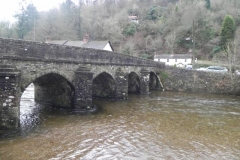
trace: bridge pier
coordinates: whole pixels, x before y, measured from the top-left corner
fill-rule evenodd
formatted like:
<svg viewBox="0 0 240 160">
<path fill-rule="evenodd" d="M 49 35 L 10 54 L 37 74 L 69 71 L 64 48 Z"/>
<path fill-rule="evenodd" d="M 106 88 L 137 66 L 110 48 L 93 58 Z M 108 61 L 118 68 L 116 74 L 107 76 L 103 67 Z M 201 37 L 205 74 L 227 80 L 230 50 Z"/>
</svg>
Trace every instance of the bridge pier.
<svg viewBox="0 0 240 160">
<path fill-rule="evenodd" d="M 142 69 L 140 73 L 140 94 L 149 94 L 149 78 L 150 74 L 148 70 L 144 69 Z"/>
<path fill-rule="evenodd" d="M 18 128 L 20 120 L 19 118 L 20 116 L 20 111 L 19 107 L 20 101 L 20 89 L 19 85 L 20 81 L 20 72 L 17 71 L 14 67 L 7 65 L 1 65 L 0 68 L 0 127 L 12 129 L 14 129 Z"/>
<path fill-rule="evenodd" d="M 120 70 L 122 69 L 118 69 L 116 72 L 116 76 L 115 74 L 116 80 L 115 79 L 116 87 L 116 97 L 114 98 L 119 99 L 128 99 L 128 75 L 125 73 Z"/>
<path fill-rule="evenodd" d="M 75 72 L 74 83 L 75 88 L 74 103 L 74 109 L 77 111 L 83 112 L 85 111 L 94 109 L 94 107 L 92 103 L 92 87 L 93 75 L 87 67 L 81 67 Z"/>
</svg>

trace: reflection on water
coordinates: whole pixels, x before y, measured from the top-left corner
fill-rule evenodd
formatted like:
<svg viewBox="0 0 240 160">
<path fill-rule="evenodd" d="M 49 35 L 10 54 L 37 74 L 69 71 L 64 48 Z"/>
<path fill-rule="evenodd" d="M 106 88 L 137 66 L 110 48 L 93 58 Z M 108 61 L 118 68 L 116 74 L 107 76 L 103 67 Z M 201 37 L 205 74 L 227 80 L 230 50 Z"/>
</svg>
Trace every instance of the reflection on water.
<svg viewBox="0 0 240 160">
<path fill-rule="evenodd" d="M 34 102 L 34 86 L 33 84 L 29 84 L 31 85 L 26 89 L 21 98 L 20 106 L 20 120 L 21 130 L 23 131 L 30 130 L 38 125 L 40 121 L 40 114 L 41 106 L 40 106 Z"/>
<path fill-rule="evenodd" d="M 33 97 L 33 88 L 30 86 L 22 97 L 21 106 L 21 134 L 14 137 L 3 137 L 0 141 L 0 159 L 49 159 L 53 160 L 60 159 L 81 159 L 85 160 L 92 159 L 152 159 L 233 159 L 240 159 L 240 100 L 237 96 L 215 95 L 165 92 L 154 92 L 149 95 L 130 95 L 130 101 L 117 101 L 95 100 L 96 105 L 101 106 L 102 110 L 96 114 L 77 115 L 70 113 L 66 110 L 53 108 L 36 104 Z"/>
</svg>

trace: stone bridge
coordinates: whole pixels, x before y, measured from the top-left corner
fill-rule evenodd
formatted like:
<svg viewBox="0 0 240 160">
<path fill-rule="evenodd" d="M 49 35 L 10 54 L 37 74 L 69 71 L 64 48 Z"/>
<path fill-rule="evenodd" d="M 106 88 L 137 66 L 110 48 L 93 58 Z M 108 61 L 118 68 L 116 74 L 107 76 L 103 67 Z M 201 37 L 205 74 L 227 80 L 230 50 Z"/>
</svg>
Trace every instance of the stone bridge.
<svg viewBox="0 0 240 160">
<path fill-rule="evenodd" d="M 17 128 L 19 124 L 20 110 L 20 98 L 25 89 L 33 82 L 35 89 L 35 101 L 48 104 L 59 107 L 68 107 L 74 110 L 87 111 L 93 110 L 94 106 L 92 102 L 93 97 L 116 99 L 128 99 L 128 93 L 148 94 L 150 89 L 161 89 L 160 80 L 157 74 L 164 68 L 164 64 L 161 63 L 129 56 L 117 53 L 100 50 L 82 48 L 58 45 L 37 42 L 18 40 L 0 38 L 0 114 L 0 127 L 9 128 Z"/>
</svg>

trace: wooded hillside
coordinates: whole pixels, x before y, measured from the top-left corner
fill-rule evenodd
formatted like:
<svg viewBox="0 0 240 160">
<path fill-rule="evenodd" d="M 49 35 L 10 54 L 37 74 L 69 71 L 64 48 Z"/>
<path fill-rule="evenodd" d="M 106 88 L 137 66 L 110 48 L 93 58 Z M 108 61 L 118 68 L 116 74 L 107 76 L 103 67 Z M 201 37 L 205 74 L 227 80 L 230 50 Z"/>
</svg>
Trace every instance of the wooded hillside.
<svg viewBox="0 0 240 160">
<path fill-rule="evenodd" d="M 48 37 L 55 40 L 81 40 L 86 33 L 90 36 L 91 40 L 110 40 L 115 50 L 115 51 L 131 55 L 152 59 L 154 54 L 180 54 L 189 53 L 193 47 L 193 36 L 194 34 L 196 45 L 196 52 L 197 58 L 204 59 L 209 59 L 216 58 L 221 49 L 220 36 L 223 21 L 226 15 L 231 15 L 235 21 L 236 29 L 234 40 L 238 45 L 240 41 L 240 0 L 146 0 L 101 0 L 87 1 L 81 0 L 76 4 L 69 0 L 67 0 L 60 5 L 58 9 L 53 9 L 46 12 L 38 12 L 33 4 L 27 4 L 21 3 L 22 10 L 16 15 L 17 23 L 9 27 L 9 22 L 0 22 L 0 36 L 11 38 L 21 38 L 29 40 L 45 41 Z M 129 16 L 134 16 L 138 18 L 138 23 L 129 21 Z"/>
</svg>

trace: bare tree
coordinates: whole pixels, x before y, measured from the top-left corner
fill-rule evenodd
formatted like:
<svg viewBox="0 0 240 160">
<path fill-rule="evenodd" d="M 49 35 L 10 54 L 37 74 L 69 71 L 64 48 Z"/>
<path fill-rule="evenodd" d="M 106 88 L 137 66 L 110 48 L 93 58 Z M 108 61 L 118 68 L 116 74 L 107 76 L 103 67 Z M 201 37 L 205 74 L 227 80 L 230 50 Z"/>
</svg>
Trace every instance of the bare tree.
<svg viewBox="0 0 240 160">
<path fill-rule="evenodd" d="M 231 79 L 233 79 L 232 72 L 232 70 L 236 63 L 236 45 L 234 41 L 230 41 L 232 42 L 228 42 L 226 45 L 224 53 L 225 53 L 225 57 L 227 61 L 230 75 L 231 75 Z"/>
<path fill-rule="evenodd" d="M 167 46 L 170 52 L 170 54 L 174 54 L 174 49 L 176 45 L 176 35 L 174 30 L 172 33 L 170 33 L 167 37 L 166 35 L 166 40 Z"/>
</svg>

